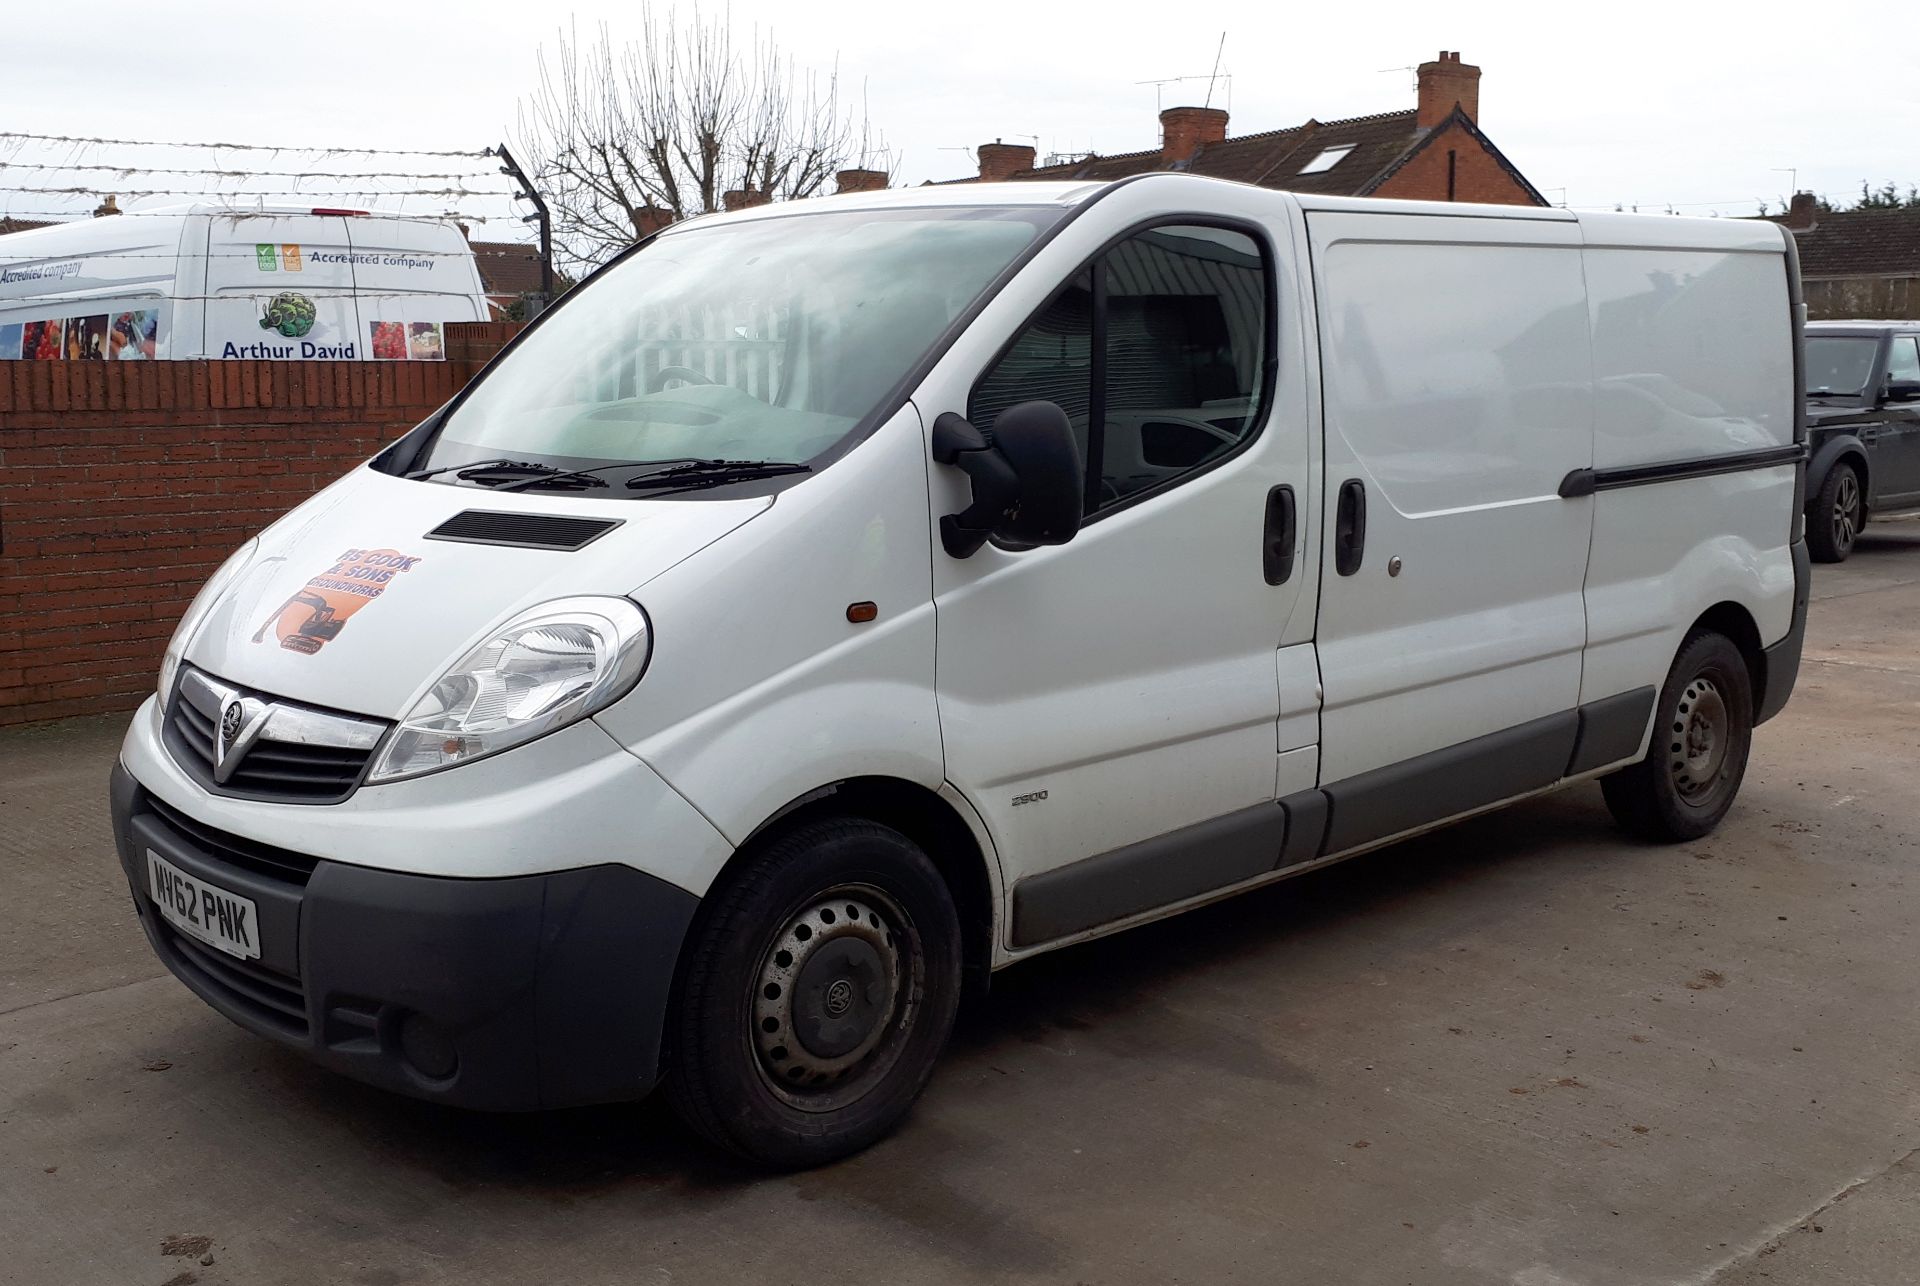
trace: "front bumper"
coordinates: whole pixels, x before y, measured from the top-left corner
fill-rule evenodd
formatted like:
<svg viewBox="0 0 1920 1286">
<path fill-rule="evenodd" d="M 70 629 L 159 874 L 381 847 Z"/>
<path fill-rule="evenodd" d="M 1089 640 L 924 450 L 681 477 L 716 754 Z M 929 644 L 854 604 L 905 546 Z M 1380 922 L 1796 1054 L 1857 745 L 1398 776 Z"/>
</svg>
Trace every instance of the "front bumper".
<svg viewBox="0 0 1920 1286">
<path fill-rule="evenodd" d="M 162 963 L 201 998 L 235 1023 L 351 1077 L 413 1096 L 484 1110 L 524 1110 L 639 1098 L 658 1080 L 662 1035 L 675 963 L 699 899 L 687 890 L 627 866 L 610 864 L 501 879 L 451 878 L 382 870 L 305 857 L 211 828 L 151 795 L 118 763 L 110 787 L 115 840 L 143 928 Z M 253 900 L 258 908 L 261 959 L 243 962 L 173 931 L 148 896 L 144 855 L 149 848 L 193 876 Z"/>
</svg>

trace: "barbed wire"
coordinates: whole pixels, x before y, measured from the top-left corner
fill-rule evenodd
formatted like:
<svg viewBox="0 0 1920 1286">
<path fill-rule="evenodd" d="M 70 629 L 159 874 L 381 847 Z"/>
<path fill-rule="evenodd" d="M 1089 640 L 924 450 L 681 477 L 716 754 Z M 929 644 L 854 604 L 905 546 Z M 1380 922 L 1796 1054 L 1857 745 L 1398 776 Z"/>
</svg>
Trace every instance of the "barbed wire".
<svg viewBox="0 0 1920 1286">
<path fill-rule="evenodd" d="M 222 198 L 252 198 L 281 195 L 346 197 L 350 196 L 429 197 L 512 196 L 510 192 L 472 188 L 463 185 L 454 187 L 406 189 L 388 188 L 265 188 L 248 192 L 226 192 L 181 188 L 117 189 L 112 193 L 116 198 L 141 199 L 163 196 L 192 196 Z M 7 185 L 0 187 L 0 191 L 38 195 L 97 197 L 104 195 L 98 185 L 61 187 Z"/>
<path fill-rule="evenodd" d="M 256 262 L 259 256 L 253 251 L 217 252 L 183 251 L 177 254 L 152 252 L 77 251 L 70 254 L 18 254 L 0 253 L 0 263 L 21 263 L 80 258 L 88 260 L 159 260 L 173 262 L 188 260 L 202 261 L 232 259 Z M 353 249 L 340 251 L 358 256 L 427 257 L 464 258 L 470 254 L 489 255 L 493 251 L 410 249 Z M 506 246 L 530 252 L 537 258 L 537 247 L 531 243 L 513 242 L 481 242 L 485 246 Z"/>
<path fill-rule="evenodd" d="M 521 216 L 455 211 L 433 213 L 415 212 L 367 212 L 375 217 L 416 222 L 458 221 L 472 223 L 523 223 Z M 14 210 L 0 206 L 0 222 L 47 220 L 53 225 L 93 222 L 92 212 L 82 209 L 48 210 Z M 307 217 L 307 211 L 260 209 L 235 207 L 202 212 L 227 216 L 267 218 L 288 218 Z M 119 210 L 109 218 L 189 218 L 187 212 L 176 210 Z M 237 194 L 203 194 L 213 199 Z M 473 195 L 495 195 L 499 194 L 477 193 Z"/>
<path fill-rule="evenodd" d="M 271 145 L 225 142 L 144 140 L 101 137 L 54 135 L 20 131 L 0 130 L 0 140 L 91 146 L 101 145 L 112 146 L 155 147 L 264 152 L 302 152 L 321 155 L 351 155 L 424 156 L 466 158 L 491 157 L 495 155 L 493 148 L 471 150 L 347 147 L 314 145 Z"/>
<path fill-rule="evenodd" d="M 129 166 L 114 164 L 59 164 L 0 161 L 0 170 L 10 169 L 52 172 L 95 171 L 111 172 L 122 177 L 143 174 L 249 179 L 267 177 L 342 179 L 363 179 L 386 178 L 417 180 L 454 179 L 486 176 L 492 172 L 487 170 L 450 172 L 374 171 L 344 171 L 242 170 L 208 167 L 186 167 Z"/>
</svg>

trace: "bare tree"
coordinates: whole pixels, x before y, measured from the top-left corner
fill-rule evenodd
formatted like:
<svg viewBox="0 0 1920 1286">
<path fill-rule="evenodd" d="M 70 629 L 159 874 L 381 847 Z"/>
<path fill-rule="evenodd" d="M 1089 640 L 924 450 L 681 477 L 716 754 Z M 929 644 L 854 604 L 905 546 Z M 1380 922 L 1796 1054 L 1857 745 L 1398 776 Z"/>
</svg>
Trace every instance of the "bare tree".
<svg viewBox="0 0 1920 1286">
<path fill-rule="evenodd" d="M 872 133 L 864 112 L 843 101 L 837 66 L 823 75 L 798 70 L 768 35 L 756 29 L 747 48 L 737 47 L 724 11 L 718 18 L 696 10 L 684 22 L 671 7 L 662 14 L 642 4 L 639 38 L 616 46 L 604 23 L 592 42 L 583 44 L 576 31 L 563 32 L 553 60 L 541 49 L 538 90 L 520 102 L 515 146 L 553 211 L 555 248 L 576 266 L 591 266 L 665 223 L 720 209 L 729 191 L 748 192 L 752 201 L 802 199 L 827 189 L 837 171 L 850 166 L 891 170 L 883 145 Z"/>
</svg>

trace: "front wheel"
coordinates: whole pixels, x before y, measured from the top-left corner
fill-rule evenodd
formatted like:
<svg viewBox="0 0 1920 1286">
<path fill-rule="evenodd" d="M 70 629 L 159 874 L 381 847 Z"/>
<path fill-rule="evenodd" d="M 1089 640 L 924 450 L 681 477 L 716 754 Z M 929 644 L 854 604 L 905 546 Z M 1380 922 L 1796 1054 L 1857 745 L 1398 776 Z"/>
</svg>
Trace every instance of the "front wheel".
<svg viewBox="0 0 1920 1286">
<path fill-rule="evenodd" d="M 683 964 L 668 1056 L 667 1091 L 681 1116 L 709 1140 L 753 1162 L 786 1170 L 823 1164 L 866 1148 L 894 1128 L 921 1093 L 953 1027 L 961 981 L 960 928 L 947 885 L 928 857 L 899 831 L 863 819 L 833 818 L 803 824 L 766 845 L 715 890 Z"/>
<path fill-rule="evenodd" d="M 1810 553 L 1816 561 L 1835 563 L 1845 560 L 1853 548 L 1865 519 L 1864 492 L 1859 474 L 1852 465 L 1844 462 L 1833 465 L 1816 494 L 1808 522 L 1807 535 Z"/>
<path fill-rule="evenodd" d="M 1673 842 L 1697 839 L 1712 831 L 1728 811 L 1743 779 L 1753 735 L 1752 681 L 1742 652 L 1724 635 L 1704 630 L 1692 634 L 1683 645 L 1658 699 L 1648 753 L 1641 762 L 1602 779 L 1604 799 L 1616 821 L 1629 832 L 1647 840 Z"/>
</svg>

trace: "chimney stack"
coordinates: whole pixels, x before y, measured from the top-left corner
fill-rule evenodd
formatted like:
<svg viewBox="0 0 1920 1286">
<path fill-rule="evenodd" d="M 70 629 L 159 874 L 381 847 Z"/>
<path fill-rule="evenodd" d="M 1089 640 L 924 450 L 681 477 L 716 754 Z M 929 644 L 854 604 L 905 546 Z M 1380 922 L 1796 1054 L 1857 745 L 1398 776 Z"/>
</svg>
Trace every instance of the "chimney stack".
<svg viewBox="0 0 1920 1286">
<path fill-rule="evenodd" d="M 889 176 L 886 172 L 868 169 L 854 168 L 839 171 L 836 175 L 837 194 L 844 194 L 858 192 L 879 191 L 887 189 Z"/>
<path fill-rule="evenodd" d="M 649 205 L 633 210 L 630 216 L 634 226 L 635 239 L 639 240 L 653 235 L 671 225 L 675 221 L 672 212 L 665 208 Z"/>
<path fill-rule="evenodd" d="M 1784 226 L 1791 230 L 1810 230 L 1816 226 L 1818 213 L 1818 199 L 1815 194 L 1808 192 L 1794 192 L 1788 210 L 1783 220 Z"/>
<path fill-rule="evenodd" d="M 1228 123 L 1228 113 L 1221 109 L 1188 106 L 1164 109 L 1159 116 L 1163 137 L 1162 149 L 1163 159 L 1170 164 L 1187 163 L 1204 145 L 1225 141 Z"/>
<path fill-rule="evenodd" d="M 94 218 L 120 215 L 124 212 L 118 208 L 115 194 L 108 194 L 102 204 L 94 209 L 93 214 Z"/>
<path fill-rule="evenodd" d="M 727 190 L 723 195 L 723 209 L 729 212 L 747 209 L 771 203 L 770 193 L 752 189 Z"/>
<path fill-rule="evenodd" d="M 1417 127 L 1423 130 L 1431 129 L 1447 119 L 1457 105 L 1468 119 L 1478 124 L 1478 91 L 1481 71 L 1478 66 L 1461 63 L 1459 51 L 1441 51 L 1436 60 L 1418 66 Z"/>
<path fill-rule="evenodd" d="M 979 145 L 977 149 L 978 177 L 981 182 L 995 182 L 1009 180 L 1016 172 L 1033 168 L 1036 158 L 1036 150 L 1033 146 L 1004 144 L 999 138 L 990 143 Z"/>
</svg>

